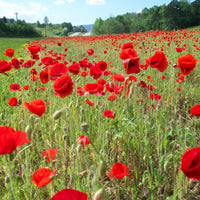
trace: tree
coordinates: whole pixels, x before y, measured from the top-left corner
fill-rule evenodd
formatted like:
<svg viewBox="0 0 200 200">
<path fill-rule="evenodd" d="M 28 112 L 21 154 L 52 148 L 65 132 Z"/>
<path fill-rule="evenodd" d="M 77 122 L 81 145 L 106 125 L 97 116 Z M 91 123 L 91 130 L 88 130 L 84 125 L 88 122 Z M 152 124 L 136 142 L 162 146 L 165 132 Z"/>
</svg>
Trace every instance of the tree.
<svg viewBox="0 0 200 200">
<path fill-rule="evenodd" d="M 47 26 L 49 22 L 49 20 L 47 16 L 46 15 L 44 18 L 45 32 L 45 37 L 47 37 L 46 25 Z"/>
<path fill-rule="evenodd" d="M 7 23 L 7 20 L 5 16 L 1 19 L 5 22 L 3 23 Z"/>
<path fill-rule="evenodd" d="M 104 22 L 101 18 L 97 18 L 95 21 L 95 22 L 92 29 L 92 33 L 98 35 L 105 33 L 104 32 L 102 28 L 102 26 Z"/>
</svg>

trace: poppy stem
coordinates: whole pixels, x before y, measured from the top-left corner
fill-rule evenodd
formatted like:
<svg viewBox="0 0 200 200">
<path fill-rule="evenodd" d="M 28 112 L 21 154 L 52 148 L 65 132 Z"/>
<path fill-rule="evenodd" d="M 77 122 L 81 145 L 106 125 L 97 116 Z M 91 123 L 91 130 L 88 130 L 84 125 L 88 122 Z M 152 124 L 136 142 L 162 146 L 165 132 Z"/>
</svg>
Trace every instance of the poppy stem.
<svg viewBox="0 0 200 200">
<path fill-rule="evenodd" d="M 5 167 L 5 171 L 8 176 L 9 180 L 10 181 L 6 184 L 10 185 L 10 189 L 7 190 L 11 192 L 11 198 L 9 199 L 19 199 L 17 198 L 16 198 L 15 189 L 13 185 L 13 179 L 11 170 L 11 166 L 12 166 L 10 161 L 10 157 L 9 156 L 11 155 L 7 154 L 9 155 L 5 155 L 3 159 L 4 161 Z"/>
<path fill-rule="evenodd" d="M 102 155 L 100 153 L 96 148 L 93 143 L 93 142 L 90 141 L 90 143 L 94 150 L 99 156 L 103 162 L 107 164 L 107 163 L 104 159 Z"/>
</svg>

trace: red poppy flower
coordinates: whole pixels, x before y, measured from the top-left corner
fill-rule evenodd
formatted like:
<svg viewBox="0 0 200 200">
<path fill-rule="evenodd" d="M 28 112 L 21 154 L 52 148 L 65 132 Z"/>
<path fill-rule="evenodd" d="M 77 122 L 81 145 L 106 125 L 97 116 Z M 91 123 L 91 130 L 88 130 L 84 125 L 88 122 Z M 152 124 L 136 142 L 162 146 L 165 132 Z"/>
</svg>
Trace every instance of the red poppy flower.
<svg viewBox="0 0 200 200">
<path fill-rule="evenodd" d="M 195 68 L 198 61 L 199 60 L 195 59 L 195 57 L 190 54 L 188 54 L 184 56 L 178 58 L 178 66 L 180 69 L 183 75 L 189 75 L 194 69 Z"/>
<path fill-rule="evenodd" d="M 69 71 L 74 75 L 78 75 L 80 71 L 80 67 L 78 63 L 76 63 L 72 64 L 72 65 L 68 67 L 68 71 Z"/>
<path fill-rule="evenodd" d="M 84 71 L 82 72 L 81 72 L 80 76 L 85 77 L 88 75 L 88 72 Z"/>
<path fill-rule="evenodd" d="M 53 61 L 54 62 L 52 57 L 48 56 L 47 56 L 45 57 L 44 57 L 41 59 L 41 63 L 47 66 L 49 65 L 53 65 Z"/>
<path fill-rule="evenodd" d="M 11 97 L 8 102 L 9 105 L 12 106 L 19 106 L 18 103 L 18 101 L 16 97 Z"/>
<path fill-rule="evenodd" d="M 133 44 L 130 42 L 126 42 L 128 43 L 124 43 L 122 47 L 122 49 L 129 49 L 129 48 L 133 49 Z"/>
<path fill-rule="evenodd" d="M 183 49 L 179 47 L 175 48 L 177 52 L 182 52 Z"/>
<path fill-rule="evenodd" d="M 101 84 L 95 83 L 86 83 L 86 86 L 85 84 L 84 89 L 85 91 L 90 93 L 91 94 L 96 94 L 94 93 L 101 92 L 103 90 L 103 86 Z"/>
<path fill-rule="evenodd" d="M 107 76 L 111 74 L 111 70 L 106 70 L 108 71 L 104 71 L 103 74 L 105 76 Z"/>
<path fill-rule="evenodd" d="M 153 101 L 155 99 L 156 100 L 160 100 L 161 98 L 161 96 L 157 94 L 153 93 L 152 94 L 151 92 L 150 97 Z"/>
<path fill-rule="evenodd" d="M 199 181 L 200 179 L 200 147 L 199 147 L 189 150 L 188 148 L 182 156 L 181 161 L 181 168 L 180 168 L 187 177 L 194 180 Z"/>
<path fill-rule="evenodd" d="M 147 64 L 151 66 L 152 68 L 156 68 L 157 69 L 161 72 L 165 71 L 168 65 L 167 58 L 165 54 L 163 53 L 165 52 L 160 51 L 156 51 L 154 55 L 150 57 L 146 60 Z"/>
<path fill-rule="evenodd" d="M 33 54 L 32 53 L 31 58 L 35 60 L 39 60 L 39 55 L 37 54 Z"/>
<path fill-rule="evenodd" d="M 196 105 L 195 106 L 191 108 L 190 114 L 193 115 L 200 117 L 200 105 L 198 104 Z"/>
<path fill-rule="evenodd" d="M 41 99 L 37 99 L 30 102 L 31 103 L 24 102 L 24 106 L 32 113 L 38 115 L 40 117 L 44 114 L 46 110 L 46 106 L 45 102 Z"/>
<path fill-rule="evenodd" d="M 53 85 L 55 92 L 62 98 L 66 97 L 68 95 L 72 94 L 73 88 L 73 84 L 72 80 L 70 76 L 66 74 L 63 75 L 55 80 L 54 84 Z"/>
<path fill-rule="evenodd" d="M 107 83 L 106 82 L 105 87 L 106 91 L 110 92 L 114 92 L 116 94 L 120 94 L 123 90 L 124 89 L 122 85 L 121 87 L 116 83 L 112 82 L 111 84 Z"/>
<path fill-rule="evenodd" d="M 11 91 L 21 91 L 20 86 L 19 84 L 15 83 L 13 84 L 11 84 L 10 87 Z"/>
<path fill-rule="evenodd" d="M 137 77 L 130 75 L 129 78 L 130 82 L 131 81 L 137 82 Z"/>
<path fill-rule="evenodd" d="M 92 49 L 88 49 L 87 52 L 88 55 L 90 56 L 94 54 L 94 50 Z"/>
<path fill-rule="evenodd" d="M 53 160 L 56 156 L 58 151 L 58 149 L 49 149 L 42 152 L 42 157 L 45 157 L 45 155 L 48 162 L 49 162 Z"/>
<path fill-rule="evenodd" d="M 37 75 L 37 72 L 35 68 L 32 68 L 30 71 L 31 74 L 36 75 Z"/>
<path fill-rule="evenodd" d="M 62 75 L 67 73 L 67 68 L 65 64 L 61 63 L 56 63 L 50 70 L 50 72 L 51 80 L 55 80 L 59 77 L 62 76 Z"/>
<path fill-rule="evenodd" d="M 126 48 L 128 49 L 122 49 L 122 51 L 119 56 L 120 56 L 121 59 L 132 59 L 136 57 L 138 57 L 138 55 L 137 51 L 131 48 Z"/>
<path fill-rule="evenodd" d="M 71 189 L 64 189 L 58 192 L 53 196 L 48 200 L 88 200 L 88 195 L 85 193 L 81 192 L 77 190 Z"/>
<path fill-rule="evenodd" d="M 76 141 L 81 144 L 79 145 L 81 145 L 84 149 L 86 145 L 87 146 L 89 143 L 90 145 L 90 142 L 87 136 L 83 135 L 82 134 L 78 140 Z"/>
<path fill-rule="evenodd" d="M 105 110 L 104 112 L 104 116 L 109 118 L 113 118 L 114 120 L 115 116 L 113 114 L 113 112 L 109 110 Z"/>
<path fill-rule="evenodd" d="M 99 61 L 97 64 L 98 68 L 102 71 L 105 71 L 107 68 L 107 63 L 104 61 Z"/>
<path fill-rule="evenodd" d="M 9 57 L 13 57 L 15 50 L 10 48 L 8 49 L 6 49 L 4 53 L 4 55 L 5 55 Z"/>
<path fill-rule="evenodd" d="M 90 68 L 90 76 L 94 78 L 92 79 L 97 79 L 101 77 L 102 76 L 102 72 L 100 68 L 96 65 L 91 67 Z"/>
<path fill-rule="evenodd" d="M 31 140 L 32 139 L 28 140 L 27 137 L 27 133 L 25 132 L 19 131 L 15 131 L 13 128 L 5 126 L 0 126 L 0 155 L 3 155 L 11 153 L 19 146 L 21 146 L 26 143 L 29 143 Z"/>
<path fill-rule="evenodd" d="M 55 169 L 52 173 L 51 170 L 48 168 L 41 168 L 39 169 L 33 173 L 32 177 L 32 181 L 36 186 L 41 187 L 45 186 L 46 185 L 52 181 L 51 177 L 55 175 L 57 172 Z"/>
<path fill-rule="evenodd" d="M 119 82 L 124 82 L 125 81 L 125 77 L 121 74 L 113 74 L 115 75 L 111 76 L 111 80 L 115 80 Z"/>
<path fill-rule="evenodd" d="M 13 68 L 12 67 L 11 63 L 8 62 L 4 60 L 0 60 L 0 73 L 2 73 L 6 75 L 8 75 L 4 73 L 7 71 L 9 71 Z"/>
<path fill-rule="evenodd" d="M 30 45 L 29 47 L 28 45 L 28 50 L 29 50 L 31 54 L 36 54 L 41 50 L 41 46 L 37 45 Z"/>
<path fill-rule="evenodd" d="M 82 87 L 78 86 L 79 87 L 75 88 L 75 92 L 82 96 L 83 94 L 84 96 L 84 91 Z"/>
<path fill-rule="evenodd" d="M 31 76 L 31 80 L 34 81 L 38 80 L 38 76 L 32 75 Z"/>
<path fill-rule="evenodd" d="M 121 163 L 115 163 L 112 168 L 108 174 L 112 181 L 115 177 L 118 179 L 122 179 L 126 176 L 128 176 L 132 179 L 131 175 L 129 173 L 128 175 L 129 169 L 129 168 L 125 165 Z"/>
<path fill-rule="evenodd" d="M 11 62 L 13 66 L 15 69 L 19 69 L 20 62 L 19 61 L 17 58 L 12 58 Z"/>
<path fill-rule="evenodd" d="M 138 66 L 140 66 L 139 62 L 140 58 L 138 57 L 133 57 L 135 58 L 130 58 L 126 59 L 123 61 L 125 72 L 125 73 L 130 74 L 135 73 L 139 73 L 140 71 L 140 67 Z"/>
<path fill-rule="evenodd" d="M 41 83 L 46 84 L 48 81 L 49 83 L 49 70 L 47 69 L 43 70 L 40 72 L 40 79 Z"/>
<path fill-rule="evenodd" d="M 28 68 L 32 67 L 35 63 L 35 61 L 33 60 L 28 60 L 27 62 L 23 63 L 22 67 L 27 68 Z"/>
<path fill-rule="evenodd" d="M 106 84 L 106 80 L 102 79 L 100 79 L 96 82 L 99 84 L 104 85 Z"/>
<path fill-rule="evenodd" d="M 86 99 L 86 103 L 90 106 L 92 106 L 94 103 L 94 101 L 89 101 L 91 100 Z"/>
<path fill-rule="evenodd" d="M 140 81 L 138 85 L 139 86 L 141 86 L 143 88 L 147 88 L 148 87 L 146 83 L 144 81 Z"/>
<path fill-rule="evenodd" d="M 117 95 L 113 92 L 109 95 L 108 99 L 109 101 L 113 101 L 117 99 Z"/>
<path fill-rule="evenodd" d="M 57 45 L 60 46 L 63 44 L 61 42 L 57 42 Z"/>
<path fill-rule="evenodd" d="M 31 87 L 27 85 L 26 85 L 24 87 L 23 85 L 23 90 L 27 90 Z"/>
</svg>

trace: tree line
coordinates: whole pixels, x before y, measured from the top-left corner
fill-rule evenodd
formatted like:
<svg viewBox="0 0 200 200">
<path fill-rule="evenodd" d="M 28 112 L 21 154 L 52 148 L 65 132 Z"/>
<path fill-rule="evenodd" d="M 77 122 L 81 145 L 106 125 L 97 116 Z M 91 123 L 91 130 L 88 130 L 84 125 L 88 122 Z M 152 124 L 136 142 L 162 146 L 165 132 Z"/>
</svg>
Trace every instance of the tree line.
<svg viewBox="0 0 200 200">
<path fill-rule="evenodd" d="M 138 32 L 154 30 L 173 30 L 196 26 L 200 24 L 200 0 L 196 0 L 191 3 L 187 0 L 172 0 L 168 5 L 154 6 L 150 8 L 145 8 L 139 13 L 127 13 L 123 15 L 119 15 L 115 17 L 111 17 L 105 20 L 100 19 L 102 18 L 97 18 L 93 26 L 92 33 L 96 35 L 105 34 L 129 33 L 134 32 Z"/>
<path fill-rule="evenodd" d="M 6 19 L 6 17 L 4 17 L 0 19 L 0 37 L 37 37 L 41 36 L 31 24 L 27 24 L 26 22 L 22 20 L 18 20 L 16 21 L 13 19 Z"/>
<path fill-rule="evenodd" d="M 86 28 L 81 25 L 79 26 L 73 26 L 71 22 L 64 22 L 60 24 L 55 24 L 49 23 L 49 21 L 48 17 L 45 16 L 44 21 L 44 23 L 40 23 L 38 20 L 36 23 L 36 27 L 41 28 L 46 28 L 48 25 L 48 28 L 52 30 L 55 29 L 59 30 L 60 31 L 56 32 L 56 35 L 64 36 L 68 36 L 68 35 L 73 33 L 75 32 L 79 32 L 83 33 L 87 32 Z"/>
</svg>

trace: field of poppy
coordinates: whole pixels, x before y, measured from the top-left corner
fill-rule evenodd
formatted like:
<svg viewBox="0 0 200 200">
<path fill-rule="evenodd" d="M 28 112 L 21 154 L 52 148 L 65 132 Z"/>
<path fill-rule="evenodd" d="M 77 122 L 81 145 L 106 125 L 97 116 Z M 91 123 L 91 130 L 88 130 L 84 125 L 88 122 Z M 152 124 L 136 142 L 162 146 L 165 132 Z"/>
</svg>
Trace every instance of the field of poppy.
<svg viewBox="0 0 200 200">
<path fill-rule="evenodd" d="M 125 200 L 140 199 L 194 200 L 200 198 L 199 184 L 200 176 L 200 139 L 199 135 L 200 129 L 200 71 L 199 67 L 200 51 L 200 28 L 175 31 L 155 31 L 140 33 L 83 37 L 74 37 L 50 38 L 31 41 L 24 47 L 16 50 L 8 46 L 2 53 L 0 63 L 0 89 L 1 93 L 0 104 L 0 185 L 0 199 L 11 200 L 33 199 L 40 200 L 91 200 Z"/>
</svg>

